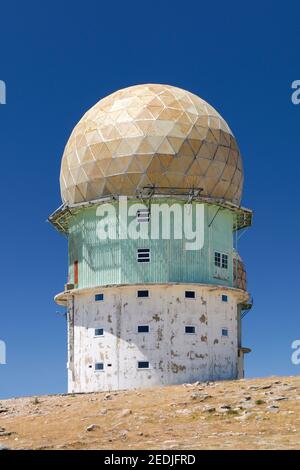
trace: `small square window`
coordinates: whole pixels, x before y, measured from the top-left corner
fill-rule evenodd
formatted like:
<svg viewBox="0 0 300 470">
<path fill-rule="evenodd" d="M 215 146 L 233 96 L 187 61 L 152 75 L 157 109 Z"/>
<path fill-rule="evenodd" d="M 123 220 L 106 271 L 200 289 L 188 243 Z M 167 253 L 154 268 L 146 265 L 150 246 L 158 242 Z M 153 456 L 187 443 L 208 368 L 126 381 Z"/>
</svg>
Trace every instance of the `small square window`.
<svg viewBox="0 0 300 470">
<path fill-rule="evenodd" d="M 150 210 L 148 209 L 141 209 L 137 211 L 137 221 L 140 223 L 147 222 L 145 223 L 149 222 L 150 218 Z"/>
<path fill-rule="evenodd" d="M 221 267 L 221 253 L 219 252 L 215 252 L 214 259 L 215 266 L 220 267 Z"/>
<path fill-rule="evenodd" d="M 104 329 L 102 328 L 96 328 L 95 331 L 95 336 L 104 336 Z"/>
<path fill-rule="evenodd" d="M 95 370 L 98 371 L 103 371 L 104 369 L 104 364 L 102 363 L 95 363 Z"/>
<path fill-rule="evenodd" d="M 195 326 L 185 326 L 185 333 L 188 334 L 195 334 Z"/>
<path fill-rule="evenodd" d="M 145 262 L 150 262 L 150 249 L 138 249 L 137 252 L 137 261 L 140 262 L 144 263 Z"/>
<path fill-rule="evenodd" d="M 226 328 L 222 328 L 222 336 L 227 337 L 228 337 L 228 329 Z"/>
<path fill-rule="evenodd" d="M 149 333 L 149 325 L 138 325 L 138 333 Z"/>
<path fill-rule="evenodd" d="M 149 297 L 149 291 L 147 290 L 138 290 L 137 293 L 137 297 L 140 298 L 144 298 Z"/>
<path fill-rule="evenodd" d="M 102 293 L 100 294 L 96 294 L 95 297 L 95 301 L 103 301 L 104 299 L 104 294 Z"/>
<path fill-rule="evenodd" d="M 185 298 L 190 298 L 195 299 L 195 291 L 185 291 Z"/>
<path fill-rule="evenodd" d="M 138 361 L 138 369 L 148 369 L 149 367 L 149 362 L 145 361 Z"/>
<path fill-rule="evenodd" d="M 226 254 L 222 254 L 222 268 L 224 269 L 228 269 L 228 255 Z"/>
<path fill-rule="evenodd" d="M 223 302 L 227 302 L 228 300 L 228 296 L 223 294 L 221 297 Z"/>
</svg>

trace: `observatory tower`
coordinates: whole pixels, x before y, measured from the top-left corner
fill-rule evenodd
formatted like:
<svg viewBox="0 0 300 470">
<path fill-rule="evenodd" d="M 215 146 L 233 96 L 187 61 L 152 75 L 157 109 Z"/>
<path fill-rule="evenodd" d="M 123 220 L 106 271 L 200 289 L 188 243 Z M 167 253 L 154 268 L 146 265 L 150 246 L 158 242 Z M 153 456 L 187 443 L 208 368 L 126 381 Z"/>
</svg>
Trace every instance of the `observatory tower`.
<svg viewBox="0 0 300 470">
<path fill-rule="evenodd" d="M 241 345 L 241 319 L 251 305 L 246 287 L 246 273 L 236 243 L 238 232 L 251 225 L 252 211 L 240 206 L 243 183 L 242 161 L 236 141 L 226 122 L 208 103 L 192 93 L 172 86 L 150 84 L 130 87 L 116 92 L 101 100 L 86 113 L 75 127 L 66 146 L 62 159 L 60 181 L 63 205 L 48 218 L 52 224 L 68 237 L 69 253 L 68 279 L 64 291 L 55 297 L 57 303 L 67 307 L 68 333 L 68 392 L 86 392 L 124 389 L 209 380 L 233 379 L 243 377 L 244 353 L 250 351 Z"/>
</svg>

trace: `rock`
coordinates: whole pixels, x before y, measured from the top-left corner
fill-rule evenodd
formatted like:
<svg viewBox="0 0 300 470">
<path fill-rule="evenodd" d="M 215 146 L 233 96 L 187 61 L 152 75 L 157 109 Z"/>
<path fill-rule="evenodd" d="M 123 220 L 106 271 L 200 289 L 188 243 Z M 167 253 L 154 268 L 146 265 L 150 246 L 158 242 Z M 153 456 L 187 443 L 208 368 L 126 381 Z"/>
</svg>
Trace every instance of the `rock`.
<svg viewBox="0 0 300 470">
<path fill-rule="evenodd" d="M 193 400 L 197 400 L 199 402 L 205 401 L 206 399 L 213 398 L 210 395 L 198 393 L 199 392 L 196 392 L 191 394 L 191 399 Z"/>
<path fill-rule="evenodd" d="M 272 385 L 270 385 L 256 386 L 253 385 L 247 388 L 250 390 L 267 390 L 272 388 Z"/>
<path fill-rule="evenodd" d="M 250 403 L 244 403 L 241 408 L 246 409 L 250 409 L 255 408 L 255 405 Z"/>
<path fill-rule="evenodd" d="M 128 434 L 128 430 L 121 430 L 119 434 L 122 439 L 126 439 Z"/>
<path fill-rule="evenodd" d="M 104 400 L 111 400 L 112 398 L 111 394 L 107 394 L 104 396 Z"/>
<path fill-rule="evenodd" d="M 185 415 L 189 415 L 192 414 L 192 411 L 188 409 L 179 409 L 181 410 L 177 410 L 176 413 L 177 414 Z"/>
<path fill-rule="evenodd" d="M 270 412 L 274 413 L 278 413 L 279 411 L 279 406 L 275 405 L 271 405 L 267 407 L 267 410 Z"/>
<path fill-rule="evenodd" d="M 252 397 L 250 395 L 246 395 L 245 397 L 244 395 L 244 400 L 247 401 L 251 400 Z"/>
<path fill-rule="evenodd" d="M 105 408 L 104 408 L 100 410 L 99 414 L 102 415 L 106 415 L 108 412 L 109 411 Z"/>
<path fill-rule="evenodd" d="M 273 399 L 271 400 L 276 401 L 288 400 L 288 398 L 284 396 L 280 396 L 276 397 L 271 398 Z"/>
<path fill-rule="evenodd" d="M 216 411 L 216 408 L 212 406 L 207 405 L 203 408 L 203 412 L 212 413 Z"/>
<path fill-rule="evenodd" d="M 1 407 L 0 409 L 0 413 L 5 413 L 9 411 L 9 409 L 7 408 Z"/>
<path fill-rule="evenodd" d="M 241 416 L 236 417 L 233 419 L 240 421 L 244 421 L 250 418 L 253 414 L 252 412 L 246 412 Z"/>
<path fill-rule="evenodd" d="M 131 413 L 132 415 L 132 410 L 130 409 L 125 409 L 120 413 L 120 417 L 125 417 L 130 415 Z"/>
<path fill-rule="evenodd" d="M 88 432 L 93 431 L 98 428 L 99 428 L 99 426 L 95 424 L 90 424 L 92 425 L 87 426 L 86 431 Z"/>
<path fill-rule="evenodd" d="M 5 428 L 1 427 L 0 428 L 0 437 L 4 437 L 11 436 L 12 434 L 16 434 L 15 433 L 7 431 L 6 430 Z"/>
</svg>

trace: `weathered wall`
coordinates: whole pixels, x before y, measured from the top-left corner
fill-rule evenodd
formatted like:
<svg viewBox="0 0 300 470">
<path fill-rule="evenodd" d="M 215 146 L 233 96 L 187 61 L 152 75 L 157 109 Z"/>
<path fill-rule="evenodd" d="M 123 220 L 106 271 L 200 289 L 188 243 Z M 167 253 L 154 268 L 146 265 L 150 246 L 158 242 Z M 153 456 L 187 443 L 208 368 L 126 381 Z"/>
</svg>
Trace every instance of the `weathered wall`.
<svg viewBox="0 0 300 470">
<path fill-rule="evenodd" d="M 98 290 L 92 289 L 74 296 L 74 333 L 72 322 L 69 322 L 69 392 L 89 392 L 99 390 L 123 389 L 208 380 L 231 379 L 237 378 L 238 370 L 238 356 L 237 307 L 239 292 L 232 289 L 224 289 L 215 286 L 187 285 L 161 285 L 108 287 Z M 137 298 L 137 289 L 149 289 L 151 298 Z M 150 361 L 150 369 L 138 370 L 137 361 Z M 137 333 L 137 326 L 143 324 L 149 325 L 150 333 Z M 185 299 L 185 290 L 195 290 L 196 299 Z M 196 326 L 196 334 L 185 334 L 185 325 Z M 104 328 L 104 337 L 95 337 L 94 332 L 95 328 Z M 104 362 L 104 371 L 95 371 L 95 362 Z M 95 302 L 95 293 L 104 293 L 104 301 Z M 228 328 L 228 337 L 222 337 L 222 328 Z M 228 297 L 228 302 L 223 302 L 221 296 L 224 292 Z M 70 318 L 73 310 L 71 298 L 69 305 Z"/>
</svg>

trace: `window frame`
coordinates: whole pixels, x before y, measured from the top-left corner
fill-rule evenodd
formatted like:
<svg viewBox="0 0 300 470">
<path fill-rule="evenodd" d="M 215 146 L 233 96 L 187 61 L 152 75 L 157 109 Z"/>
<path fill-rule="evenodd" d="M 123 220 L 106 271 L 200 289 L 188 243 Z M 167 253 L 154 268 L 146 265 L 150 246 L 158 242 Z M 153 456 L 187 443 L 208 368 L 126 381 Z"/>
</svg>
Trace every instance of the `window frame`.
<svg viewBox="0 0 300 470">
<path fill-rule="evenodd" d="M 102 327 L 97 327 L 99 328 L 94 328 L 94 336 L 95 338 L 104 337 L 104 328 Z M 98 330 L 102 330 L 102 334 L 96 334 L 97 329 Z"/>
<path fill-rule="evenodd" d="M 150 332 L 150 326 L 147 324 L 141 324 L 137 325 L 137 333 L 140 334 L 149 334 Z M 140 328 L 143 327 L 147 327 L 148 329 L 148 331 L 139 331 L 139 327 Z"/>
<path fill-rule="evenodd" d="M 185 290 L 185 299 L 194 300 L 196 299 L 196 291 L 192 290 Z M 195 295 L 191 296 L 187 296 L 186 294 L 188 293 L 192 293 Z"/>
<path fill-rule="evenodd" d="M 228 265 L 229 257 L 227 253 L 222 253 L 221 256 L 221 269 L 225 269 L 228 270 Z M 225 259 L 226 261 L 226 262 L 224 261 Z"/>
<path fill-rule="evenodd" d="M 150 221 L 151 213 L 150 209 L 138 209 L 136 213 L 137 222 L 140 223 L 149 223 Z"/>
<path fill-rule="evenodd" d="M 221 334 L 222 338 L 228 338 L 229 336 L 229 331 L 228 327 L 222 327 L 221 330 Z M 226 333 L 228 334 L 223 334 L 224 331 L 228 332 Z"/>
<path fill-rule="evenodd" d="M 150 368 L 150 362 L 148 361 L 137 361 L 137 369 L 140 370 L 149 370 Z M 148 367 L 139 367 L 139 363 L 140 365 L 141 363 L 148 364 Z"/>
<path fill-rule="evenodd" d="M 139 299 L 145 299 L 150 298 L 150 293 L 149 289 L 138 289 L 136 293 L 136 297 Z M 148 295 L 144 296 L 139 296 L 139 292 L 148 292 Z"/>
<path fill-rule="evenodd" d="M 150 248 L 138 248 L 137 251 L 137 262 L 140 263 L 150 263 L 151 259 L 151 253 Z M 139 257 L 139 255 L 145 255 L 148 254 L 148 257 L 144 256 Z"/>
<path fill-rule="evenodd" d="M 99 302 L 104 301 L 104 293 L 97 293 L 99 294 L 95 294 L 94 299 L 95 302 Z M 97 300 L 97 296 L 102 296 L 102 298 L 98 299 Z"/>
<path fill-rule="evenodd" d="M 184 331 L 186 335 L 196 335 L 196 326 L 194 325 L 185 325 L 185 329 Z M 195 330 L 192 332 L 187 332 L 186 329 L 188 328 L 192 328 Z"/>
</svg>

